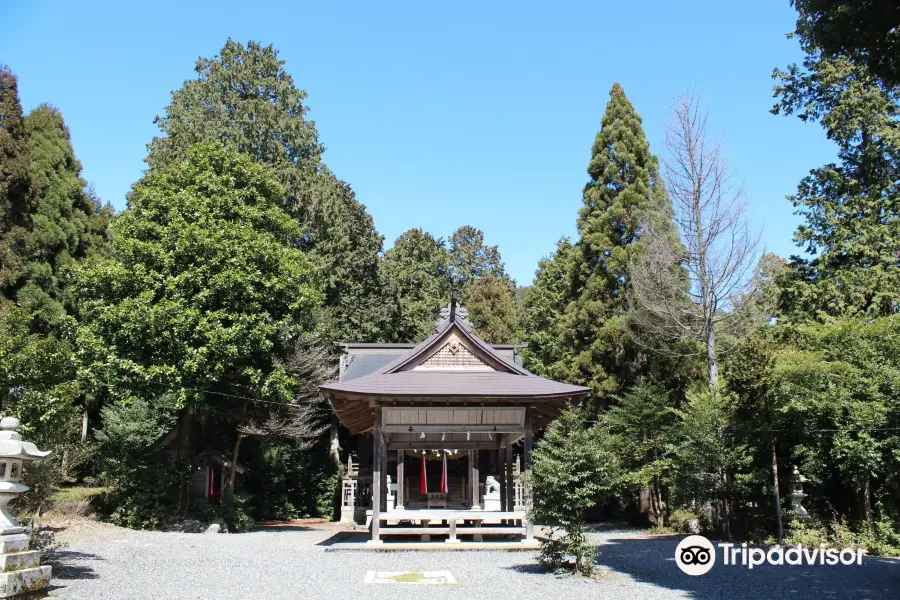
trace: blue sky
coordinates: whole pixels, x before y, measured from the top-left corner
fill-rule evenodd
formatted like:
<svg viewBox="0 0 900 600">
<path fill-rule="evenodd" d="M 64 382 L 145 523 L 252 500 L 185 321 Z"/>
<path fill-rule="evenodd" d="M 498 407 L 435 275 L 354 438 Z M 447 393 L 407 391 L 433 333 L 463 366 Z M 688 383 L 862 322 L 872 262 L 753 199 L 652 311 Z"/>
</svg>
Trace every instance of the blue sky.
<svg viewBox="0 0 900 600">
<path fill-rule="evenodd" d="M 642 117 L 652 150 L 660 154 L 671 98 L 685 88 L 697 91 L 709 108 L 712 131 L 723 138 L 724 152 L 748 188 L 754 222 L 763 229 L 767 250 L 786 256 L 796 251 L 790 238 L 798 222 L 786 197 L 810 169 L 834 159 L 835 149 L 818 126 L 772 115 L 772 69 L 802 59 L 797 43 L 785 38 L 796 17 L 787 0 L 733 3 L 705 1 L 452 3 L 240 2 L 158 2 L 22 2 L 5 10 L 10 20 L 0 41 L 0 57 L 19 77 L 20 94 L 26 111 L 44 101 L 59 106 L 70 128 L 76 153 L 100 196 L 121 211 L 129 186 L 142 175 L 145 146 L 157 131 L 152 119 L 163 111 L 171 92 L 192 76 L 196 57 L 214 55 L 229 37 L 275 44 L 298 85 L 309 92 L 310 117 L 316 121 L 329 167 L 351 184 L 389 245 L 404 230 L 417 226 L 444 238 L 463 223 L 483 229 L 488 243 L 499 245 L 509 273 L 521 284 L 531 282 L 538 259 L 552 251 L 560 236 L 573 235 L 591 145 L 614 81 L 619 81 Z"/>
</svg>

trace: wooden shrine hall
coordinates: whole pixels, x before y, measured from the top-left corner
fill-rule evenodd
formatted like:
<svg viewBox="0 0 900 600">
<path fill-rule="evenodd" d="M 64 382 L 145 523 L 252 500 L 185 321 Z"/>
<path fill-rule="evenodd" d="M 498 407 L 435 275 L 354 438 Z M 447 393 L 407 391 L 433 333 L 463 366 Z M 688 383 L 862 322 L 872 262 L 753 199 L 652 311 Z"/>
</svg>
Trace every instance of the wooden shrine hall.
<svg viewBox="0 0 900 600">
<path fill-rule="evenodd" d="M 340 422 L 354 435 L 371 435 L 372 443 L 360 448 L 358 463 L 350 458 L 342 492 L 342 521 L 365 521 L 371 526 L 371 543 L 379 544 L 390 536 L 418 536 L 422 542 L 439 535 L 452 544 L 465 535 L 478 542 L 485 536 L 513 536 L 533 544 L 532 524 L 528 521 L 529 495 L 519 476 L 530 472 L 533 432 L 544 427 L 570 404 L 580 402 L 590 389 L 541 378 L 522 368 L 517 345 L 491 345 L 474 335 L 465 308 L 456 306 L 455 294 L 448 307 L 443 308 L 433 336 L 416 345 L 390 344 L 344 344 L 339 380 L 320 387 Z"/>
</svg>

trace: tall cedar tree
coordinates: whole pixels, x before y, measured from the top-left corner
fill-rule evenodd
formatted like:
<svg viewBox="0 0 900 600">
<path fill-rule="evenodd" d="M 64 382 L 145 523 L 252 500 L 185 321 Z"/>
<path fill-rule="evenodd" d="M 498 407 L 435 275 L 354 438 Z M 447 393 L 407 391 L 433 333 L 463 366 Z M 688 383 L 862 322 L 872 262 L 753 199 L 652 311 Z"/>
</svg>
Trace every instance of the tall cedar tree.
<svg viewBox="0 0 900 600">
<path fill-rule="evenodd" d="M 450 237 L 448 247 L 451 262 L 450 275 L 452 287 L 459 291 L 459 299 L 462 304 L 468 305 L 470 294 L 475 283 L 484 276 L 491 275 L 510 288 L 511 292 L 515 290 L 515 285 L 511 278 L 507 275 L 497 245 L 491 246 L 484 243 L 484 232 L 468 224 L 457 229 Z"/>
<path fill-rule="evenodd" d="M 103 207 L 88 189 L 81 175 L 81 163 L 75 156 L 68 129 L 58 109 L 42 104 L 26 117 L 28 168 L 31 213 L 25 230 L 19 232 L 21 236 L 19 248 L 27 269 L 19 281 L 9 281 L 10 289 L 16 289 L 16 299 L 23 309 L 32 315 L 35 324 L 42 328 L 58 326 L 71 308 L 71 268 L 79 261 L 101 250 L 105 246 L 112 209 L 108 206 Z"/>
<path fill-rule="evenodd" d="M 556 380 L 564 380 L 568 375 L 568 365 L 565 359 L 567 349 L 561 327 L 563 315 L 569 300 L 571 265 L 575 249 L 568 238 L 561 238 L 554 253 L 539 262 L 533 285 L 526 290 L 523 305 L 523 319 L 524 339 L 528 346 L 522 351 L 526 367 L 537 375 Z"/>
<path fill-rule="evenodd" d="M 26 269 L 20 250 L 20 231 L 27 227 L 31 210 L 28 185 L 26 146 L 27 135 L 17 88 L 17 77 L 3 64 L 0 68 L 0 283 L 7 298 L 15 297 L 15 290 L 10 283 L 21 279 Z"/>
<path fill-rule="evenodd" d="M 148 164 L 155 170 L 184 159 L 190 146 L 199 142 L 211 142 L 239 152 L 268 167 L 284 188 L 283 207 L 300 220 L 305 232 L 295 243 L 308 251 L 320 264 L 325 275 L 326 311 L 337 339 L 382 341 L 389 337 L 386 327 L 378 265 L 383 242 L 364 206 L 358 202 L 348 185 L 338 180 L 321 161 L 322 147 L 313 121 L 307 119 L 306 92 L 297 88 L 275 48 L 250 41 L 246 46 L 230 39 L 214 58 L 200 58 L 194 67 L 198 78 L 186 81 L 181 89 L 175 91 L 164 116 L 157 117 L 156 122 L 163 134 L 149 144 Z"/>
<path fill-rule="evenodd" d="M 420 229 L 411 229 L 401 235 L 386 254 L 382 267 L 385 280 L 389 287 L 394 315 L 393 331 L 397 342 L 418 342 L 431 335 L 441 307 L 448 302 L 450 295 L 450 259 L 443 240 L 437 239 Z"/>
<path fill-rule="evenodd" d="M 510 343 L 515 343 L 519 341 L 520 320 L 518 307 L 514 295 L 507 282 L 492 274 L 487 274 L 476 280 L 471 288 L 467 304 L 470 319 L 473 325 L 476 335 L 493 344 Z"/>
<path fill-rule="evenodd" d="M 592 156 L 587 170 L 591 179 L 585 187 L 577 225 L 580 236 L 573 253 L 570 295 L 571 300 L 563 318 L 566 345 L 571 348 L 570 373 L 565 379 L 590 386 L 601 403 L 633 382 L 641 366 L 641 351 L 626 332 L 625 321 L 628 308 L 626 297 L 629 287 L 628 265 L 635 253 L 641 252 L 641 235 L 647 219 L 666 221 L 666 197 L 659 179 L 657 158 L 651 153 L 639 116 L 617 82 L 612 88 L 606 110 L 592 148 Z"/>
<path fill-rule="evenodd" d="M 794 114 L 804 121 L 819 121 L 830 139 L 837 143 L 839 161 L 814 169 L 801 182 L 790 200 L 804 220 L 795 235 L 796 244 L 804 249 L 808 257 L 792 256 L 789 276 L 781 278 L 782 296 L 781 308 L 788 315 L 798 319 L 861 314 L 876 316 L 896 313 L 900 307 L 900 160 L 900 108 L 895 90 L 887 89 L 863 67 L 841 57 L 829 58 L 807 38 L 801 36 L 801 44 L 806 56 L 802 66 L 794 64 L 785 71 L 775 70 L 775 113 Z"/>
</svg>

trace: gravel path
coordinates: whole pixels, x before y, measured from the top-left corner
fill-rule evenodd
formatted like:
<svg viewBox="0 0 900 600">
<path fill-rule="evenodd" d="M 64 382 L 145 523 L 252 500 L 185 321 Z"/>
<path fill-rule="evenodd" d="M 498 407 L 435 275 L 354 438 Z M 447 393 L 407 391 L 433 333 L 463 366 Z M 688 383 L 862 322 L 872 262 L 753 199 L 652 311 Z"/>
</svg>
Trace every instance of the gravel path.
<svg viewBox="0 0 900 600">
<path fill-rule="evenodd" d="M 649 538 L 639 531 L 605 528 L 590 536 L 601 546 L 598 563 L 609 575 L 601 580 L 555 577 L 538 569 L 533 552 L 328 552 L 320 544 L 336 533 L 328 530 L 304 530 L 260 531 L 237 536 L 121 531 L 71 542 L 61 557 L 65 567 L 55 570 L 51 598 L 103 600 L 232 599 L 267 600 L 329 598 L 442 599 L 553 600 L 566 598 L 658 600 L 674 598 L 724 599 L 738 598 L 831 600 L 841 598 L 900 599 L 900 561 L 866 558 L 860 567 L 773 567 L 753 569 L 716 566 L 709 574 L 693 578 L 679 572 L 672 558 L 678 538 Z M 450 570 L 458 585 L 363 584 L 367 570 L 382 571 L 423 571 Z"/>
</svg>

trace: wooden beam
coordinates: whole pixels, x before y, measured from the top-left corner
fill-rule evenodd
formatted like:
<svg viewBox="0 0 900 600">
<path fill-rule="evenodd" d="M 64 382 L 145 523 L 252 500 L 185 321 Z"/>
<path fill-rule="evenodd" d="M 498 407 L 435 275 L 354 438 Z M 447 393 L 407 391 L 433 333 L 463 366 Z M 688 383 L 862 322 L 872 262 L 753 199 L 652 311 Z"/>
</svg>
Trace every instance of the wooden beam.
<svg viewBox="0 0 900 600">
<path fill-rule="evenodd" d="M 445 449 L 466 450 L 482 449 L 487 450 L 500 448 L 498 441 L 470 442 L 461 441 L 455 442 L 451 441 L 439 442 L 420 442 L 392 442 L 387 445 L 387 450 L 441 450 Z"/>
<path fill-rule="evenodd" d="M 513 424 L 483 425 L 479 425 L 455 424 L 449 423 L 445 425 L 383 425 L 382 430 L 386 433 L 419 433 L 423 432 L 428 433 L 463 433 L 467 432 L 476 433 L 520 433 L 524 432 L 524 427 Z"/>
</svg>

